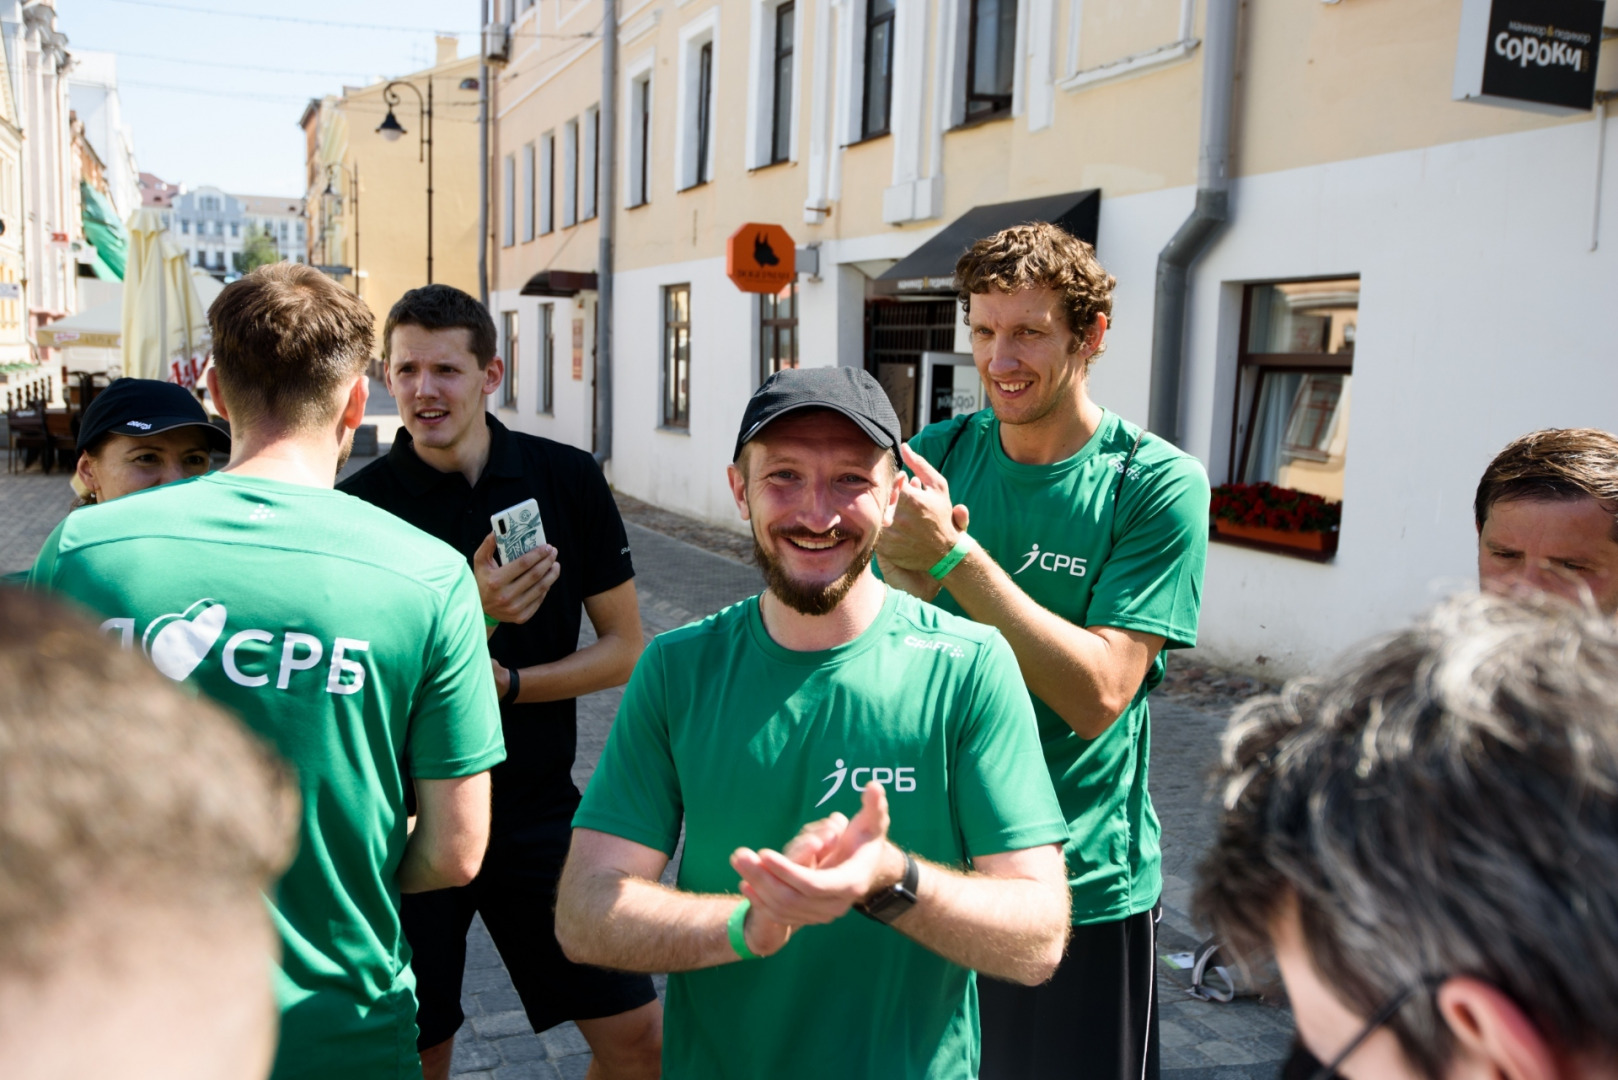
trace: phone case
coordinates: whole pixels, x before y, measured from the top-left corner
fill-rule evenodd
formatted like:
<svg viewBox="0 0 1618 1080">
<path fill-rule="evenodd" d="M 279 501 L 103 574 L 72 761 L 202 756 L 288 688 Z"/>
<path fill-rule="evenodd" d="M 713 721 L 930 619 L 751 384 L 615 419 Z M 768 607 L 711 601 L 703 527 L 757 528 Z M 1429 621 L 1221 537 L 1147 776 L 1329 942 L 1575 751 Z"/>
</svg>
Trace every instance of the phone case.
<svg viewBox="0 0 1618 1080">
<path fill-rule="evenodd" d="M 546 542 L 543 525 L 536 500 L 529 499 L 491 516 L 491 524 L 495 539 L 498 562 L 505 565 Z"/>
</svg>

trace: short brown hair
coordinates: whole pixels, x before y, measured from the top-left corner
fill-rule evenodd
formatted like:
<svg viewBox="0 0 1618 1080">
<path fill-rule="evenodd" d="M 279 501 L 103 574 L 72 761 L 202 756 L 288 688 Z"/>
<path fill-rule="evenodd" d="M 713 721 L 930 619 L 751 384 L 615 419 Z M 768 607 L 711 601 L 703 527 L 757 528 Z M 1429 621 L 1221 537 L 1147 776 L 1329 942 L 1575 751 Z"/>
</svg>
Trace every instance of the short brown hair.
<svg viewBox="0 0 1618 1080">
<path fill-rule="evenodd" d="M 374 318 L 364 303 L 323 274 L 306 265 L 284 262 L 262 266 L 224 288 L 207 312 L 213 337 L 213 355 L 220 386 L 234 422 L 299 431 L 332 421 L 341 404 L 332 400 L 343 383 L 366 370 L 374 349 Z"/>
<path fill-rule="evenodd" d="M 202 916 L 235 904 L 255 904 L 291 858 L 298 817 L 298 798 L 287 768 L 237 721 L 205 701 L 183 693 L 136 654 L 119 648 L 90 621 L 41 596 L 0 586 L 0 975 L 35 976 L 50 969 L 64 938 L 103 925 L 118 927 L 120 913 L 106 910 L 110 901 Z"/>
<path fill-rule="evenodd" d="M 1481 477 L 1474 500 L 1475 525 L 1481 530 L 1494 503 L 1524 498 L 1558 501 L 1594 498 L 1615 516 L 1614 538 L 1618 540 L 1618 436 L 1596 429 L 1552 429 L 1531 432 L 1512 441 L 1491 461 Z"/>
<path fill-rule="evenodd" d="M 485 370 L 497 353 L 497 337 L 494 323 L 486 307 L 468 293 L 445 284 L 432 284 L 407 291 L 391 308 L 385 322 L 382 345 L 383 360 L 391 360 L 391 337 L 396 327 L 414 325 L 426 330 L 464 329 L 468 331 L 468 348 L 480 368 Z M 514 363 L 514 358 L 507 357 L 507 365 Z"/>
<path fill-rule="evenodd" d="M 955 274 L 963 316 L 969 317 L 971 295 L 994 291 L 1009 293 L 1030 289 L 1053 289 L 1060 294 L 1069 329 L 1082 340 L 1100 314 L 1110 318 L 1116 279 L 1101 268 L 1092 246 L 1051 223 L 1032 223 L 1010 227 L 977 241 L 956 263 Z M 1104 351 L 1104 345 L 1097 348 L 1095 356 Z"/>
</svg>

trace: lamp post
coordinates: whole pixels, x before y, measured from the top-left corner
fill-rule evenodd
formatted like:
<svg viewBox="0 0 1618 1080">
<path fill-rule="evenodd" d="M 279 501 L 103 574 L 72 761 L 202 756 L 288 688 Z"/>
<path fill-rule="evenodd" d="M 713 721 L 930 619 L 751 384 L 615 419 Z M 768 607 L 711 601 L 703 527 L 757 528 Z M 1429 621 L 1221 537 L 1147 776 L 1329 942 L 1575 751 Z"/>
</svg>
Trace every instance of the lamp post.
<svg viewBox="0 0 1618 1080">
<path fill-rule="evenodd" d="M 427 231 L 426 240 L 427 284 L 433 283 L 432 227 L 433 205 L 432 99 L 433 93 L 432 81 L 429 76 L 425 96 L 413 82 L 396 80 L 388 83 L 383 90 L 383 98 L 388 107 L 387 115 L 376 131 L 391 143 L 407 133 L 396 117 L 393 110 L 403 100 L 394 88 L 402 86 L 409 88 L 419 97 L 422 126 L 419 160 L 425 160 L 427 173 Z"/>
<path fill-rule="evenodd" d="M 327 165 L 327 174 L 328 182 L 322 196 L 336 201 L 340 207 L 342 198 L 333 187 L 333 172 L 347 178 L 350 202 L 353 213 L 354 231 L 353 270 L 355 295 L 360 296 L 360 230 L 358 168 L 357 161 L 351 168 L 343 166 L 340 162 L 334 162 Z M 323 248 L 326 239 L 323 235 Z"/>
</svg>

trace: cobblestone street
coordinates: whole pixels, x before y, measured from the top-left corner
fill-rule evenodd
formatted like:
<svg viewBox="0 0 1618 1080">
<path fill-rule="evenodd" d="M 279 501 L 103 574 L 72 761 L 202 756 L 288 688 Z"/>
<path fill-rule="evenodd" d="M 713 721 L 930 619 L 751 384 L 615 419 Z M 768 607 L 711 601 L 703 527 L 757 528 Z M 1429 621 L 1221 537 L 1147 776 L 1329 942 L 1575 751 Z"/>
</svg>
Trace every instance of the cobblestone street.
<svg viewBox="0 0 1618 1080">
<path fill-rule="evenodd" d="M 1159 956 L 1190 951 L 1203 939 L 1187 914 L 1196 864 L 1211 837 L 1211 814 L 1203 798 L 1205 773 L 1216 757 L 1218 738 L 1236 694 L 1208 691 L 1212 674 L 1170 680 L 1177 693 L 1154 695 L 1151 782 L 1154 801 L 1163 823 L 1165 887 Z M 671 629 L 752 594 L 761 586 L 757 570 L 737 560 L 747 549 L 733 535 L 641 506 L 625 506 L 644 627 L 648 636 Z M 591 1057 L 579 1031 L 570 1023 L 538 1035 L 531 1032 L 499 957 L 479 921 L 469 942 L 463 1002 L 468 1019 L 457 1040 L 453 1075 L 471 1080 L 549 1080 L 584 1077 Z M 1250 998 L 1227 1004 L 1207 1003 L 1187 996 L 1188 974 L 1159 963 L 1163 1075 L 1173 1080 L 1269 1080 L 1285 1057 L 1293 1031 L 1287 1010 Z M 0 477 L 0 573 L 28 568 L 41 543 L 74 501 L 64 472 L 43 476 L 36 470 Z M 622 694 L 616 690 L 590 695 L 580 701 L 578 758 L 573 774 L 581 789 L 589 780 Z M 391 440 L 395 422 L 383 414 L 375 417 L 382 440 Z M 1173 669 L 1196 667 L 1184 654 L 1170 658 Z M 666 531 L 656 531 L 636 522 L 649 521 Z M 350 470 L 370 462 L 367 458 L 351 462 Z"/>
</svg>

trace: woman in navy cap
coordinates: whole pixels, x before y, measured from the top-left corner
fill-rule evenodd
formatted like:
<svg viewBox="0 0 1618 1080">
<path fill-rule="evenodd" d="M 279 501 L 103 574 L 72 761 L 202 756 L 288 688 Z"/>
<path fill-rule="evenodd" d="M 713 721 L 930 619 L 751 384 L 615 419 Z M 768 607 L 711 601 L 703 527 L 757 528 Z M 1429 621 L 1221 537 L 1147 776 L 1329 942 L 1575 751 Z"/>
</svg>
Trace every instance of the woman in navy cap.
<svg viewBox="0 0 1618 1080">
<path fill-rule="evenodd" d="M 115 381 L 95 398 L 83 415 L 76 444 L 80 453 L 71 484 L 85 504 L 106 502 L 134 492 L 207 473 L 211 465 L 210 450 L 230 451 L 230 436 L 211 422 L 195 397 L 180 385 L 154 380 L 127 378 Z"/>
</svg>

